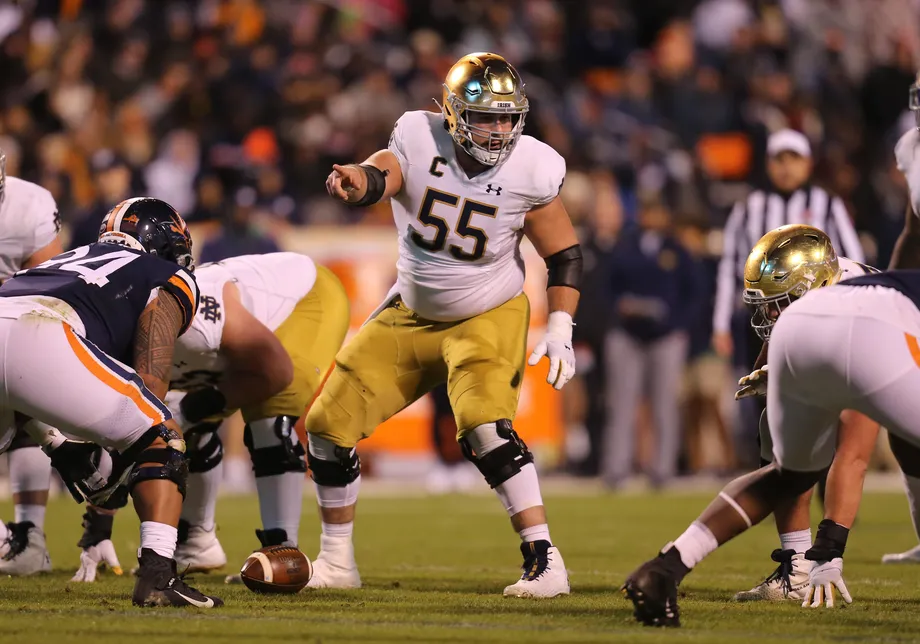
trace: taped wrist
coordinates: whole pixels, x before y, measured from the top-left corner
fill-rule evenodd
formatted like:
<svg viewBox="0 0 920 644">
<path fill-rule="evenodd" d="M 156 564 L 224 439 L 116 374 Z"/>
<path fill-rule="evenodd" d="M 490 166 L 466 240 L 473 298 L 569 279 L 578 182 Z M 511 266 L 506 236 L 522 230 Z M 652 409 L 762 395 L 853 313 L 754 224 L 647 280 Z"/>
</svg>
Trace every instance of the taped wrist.
<svg viewBox="0 0 920 644">
<path fill-rule="evenodd" d="M 383 196 L 386 186 L 386 177 L 389 172 L 388 170 L 383 171 L 371 165 L 361 163 L 358 167 L 364 171 L 366 179 L 366 188 L 364 196 L 359 200 L 355 202 L 349 202 L 353 206 L 367 206 L 377 203 Z"/>
<path fill-rule="evenodd" d="M 86 549 L 96 545 L 105 540 L 111 539 L 115 514 L 104 514 L 92 507 L 87 507 L 87 510 L 83 516 L 83 522 L 84 532 L 80 540 L 76 545 L 82 549 Z"/>
<path fill-rule="evenodd" d="M 583 257 L 580 245 L 577 244 L 551 255 L 544 260 L 548 270 L 548 277 L 547 288 L 558 286 L 565 286 L 579 290 L 583 269 Z"/>
<path fill-rule="evenodd" d="M 813 546 L 805 554 L 805 559 L 813 561 L 829 561 L 836 558 L 842 558 L 845 550 L 849 529 L 836 523 L 828 518 L 820 522 Z"/>
<path fill-rule="evenodd" d="M 207 418 L 223 413 L 226 409 L 226 396 L 216 388 L 205 388 L 188 393 L 182 399 L 179 405 L 182 415 L 188 422 L 197 423 Z"/>
</svg>

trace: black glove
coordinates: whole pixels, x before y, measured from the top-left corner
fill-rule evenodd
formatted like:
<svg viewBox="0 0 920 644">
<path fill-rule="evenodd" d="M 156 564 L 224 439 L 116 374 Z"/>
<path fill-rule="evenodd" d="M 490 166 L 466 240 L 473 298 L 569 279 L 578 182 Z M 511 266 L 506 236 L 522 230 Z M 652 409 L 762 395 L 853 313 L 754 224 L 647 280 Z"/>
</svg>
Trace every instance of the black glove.
<svg viewBox="0 0 920 644">
<path fill-rule="evenodd" d="M 107 481 L 98 468 L 99 459 L 103 448 L 92 443 L 80 442 L 67 440 L 56 448 L 46 452 L 50 457 L 52 466 L 56 469 L 74 499 L 78 503 L 83 503 L 106 486 Z"/>
</svg>

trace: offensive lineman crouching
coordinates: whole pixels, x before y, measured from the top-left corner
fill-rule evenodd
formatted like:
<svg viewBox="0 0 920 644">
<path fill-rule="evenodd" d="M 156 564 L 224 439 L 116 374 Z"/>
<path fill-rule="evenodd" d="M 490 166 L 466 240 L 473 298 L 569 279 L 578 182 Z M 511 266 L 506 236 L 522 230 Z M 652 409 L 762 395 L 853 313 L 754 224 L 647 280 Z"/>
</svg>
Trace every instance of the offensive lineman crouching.
<svg viewBox="0 0 920 644">
<path fill-rule="evenodd" d="M 180 521 L 176 557 L 179 567 L 193 572 L 213 570 L 225 566 L 227 558 L 216 536 L 215 513 L 223 450 L 217 431 L 224 417 L 241 408 L 245 424 L 244 440 L 251 454 L 263 527 L 255 532 L 262 546 L 297 545 L 306 465 L 304 452 L 293 427 L 313 399 L 346 335 L 350 309 L 344 289 L 332 272 L 301 254 L 284 252 L 237 257 L 201 266 L 195 271 L 202 303 L 189 331 L 176 342 L 170 388 L 166 401 L 189 441 L 189 485 Z M 74 581 L 94 581 L 97 564 L 106 561 L 104 544 L 111 534 L 111 521 L 93 509 L 88 512 L 81 564 Z"/>
<path fill-rule="evenodd" d="M 571 342 L 572 315 L 577 305 L 582 262 L 577 239 L 559 195 L 565 172 L 564 160 L 548 146 L 522 133 L 528 103 L 519 74 L 508 62 L 496 54 L 478 53 L 463 57 L 449 71 L 444 85 L 442 112 L 407 111 L 396 123 L 388 148 L 375 153 L 360 165 L 335 166 L 326 183 L 329 194 L 351 205 L 366 206 L 390 198 L 399 237 L 398 280 L 383 303 L 336 358 L 335 367 L 304 423 L 309 434 L 309 458 L 322 519 L 321 551 L 315 561 L 310 587 L 348 588 L 361 586 L 351 539 L 360 482 L 360 463 L 354 446 L 379 425 L 437 385 L 446 382 L 462 448 L 500 498 L 523 542 L 524 575 L 503 594 L 521 597 L 551 597 L 570 592 L 563 559 L 551 541 L 533 457 L 512 426 L 524 370 L 529 304 L 523 292 L 524 270 L 518 245 L 525 234 L 550 267 L 547 294 L 550 313 L 546 335 L 530 357 L 530 365 L 549 357 L 548 383 L 560 390 L 576 369 Z"/>
</svg>

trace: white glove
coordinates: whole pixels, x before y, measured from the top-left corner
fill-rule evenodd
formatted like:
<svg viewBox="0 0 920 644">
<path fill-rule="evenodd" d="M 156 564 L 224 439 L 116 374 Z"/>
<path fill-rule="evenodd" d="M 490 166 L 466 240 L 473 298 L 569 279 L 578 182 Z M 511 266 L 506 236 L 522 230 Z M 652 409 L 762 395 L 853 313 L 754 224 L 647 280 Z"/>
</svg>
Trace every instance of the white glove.
<svg viewBox="0 0 920 644">
<path fill-rule="evenodd" d="M 910 200 L 915 214 L 920 217 L 920 131 L 915 127 L 911 127 L 899 140 L 895 148 L 895 153 L 898 169 L 904 174 L 909 188 Z"/>
<path fill-rule="evenodd" d="M 97 570 L 100 566 L 108 566 L 115 575 L 122 575 L 123 571 L 121 567 L 111 540 L 106 539 L 95 545 L 83 550 L 80 556 L 81 566 L 70 581 L 77 582 L 85 582 L 90 583 L 95 581 Z"/>
<path fill-rule="evenodd" d="M 735 400 L 740 400 L 748 397 L 760 395 L 766 395 L 767 390 L 768 370 L 768 366 L 764 365 L 761 369 L 757 369 L 748 375 L 741 378 L 738 382 L 739 389 L 735 394 Z"/>
<path fill-rule="evenodd" d="M 571 316 L 563 311 L 554 311 L 549 314 L 545 336 L 535 348 L 528 360 L 528 365 L 533 366 L 539 363 L 542 357 L 547 356 L 550 364 L 546 381 L 559 391 L 575 375 L 576 369 L 575 355 L 572 344 L 572 328 L 574 324 Z"/>
<path fill-rule="evenodd" d="M 809 584 L 802 607 L 819 608 L 824 602 L 827 608 L 834 608 L 833 590 L 835 586 L 846 603 L 852 603 L 852 598 L 842 577 L 843 559 L 838 557 L 826 562 L 816 562 L 810 573 Z"/>
</svg>

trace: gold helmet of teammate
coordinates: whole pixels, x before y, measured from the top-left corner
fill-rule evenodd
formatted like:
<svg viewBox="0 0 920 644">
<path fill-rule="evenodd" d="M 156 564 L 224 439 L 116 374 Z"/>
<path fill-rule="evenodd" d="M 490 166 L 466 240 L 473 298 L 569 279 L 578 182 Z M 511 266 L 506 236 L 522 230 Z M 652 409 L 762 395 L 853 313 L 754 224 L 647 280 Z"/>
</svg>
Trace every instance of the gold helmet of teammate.
<svg viewBox="0 0 920 644">
<path fill-rule="evenodd" d="M 456 143 L 482 165 L 496 166 L 508 157 L 520 138 L 529 106 L 524 90 L 524 84 L 515 68 L 502 57 L 495 53 L 471 53 L 457 61 L 448 72 L 443 88 L 443 102 L 440 106 L 449 132 Z M 510 115 L 511 128 L 508 132 L 494 131 L 477 125 L 475 116 L 471 118 L 472 113 L 495 115 Z"/>
<path fill-rule="evenodd" d="M 750 323 L 761 339 L 767 342 L 772 328 L 783 309 L 810 290 L 832 284 L 839 280 L 841 273 L 836 252 L 828 236 L 822 231 L 811 226 L 797 224 L 782 226 L 767 233 L 757 242 L 749 255 L 744 268 L 744 301 L 754 309 Z"/>
<path fill-rule="evenodd" d="M 909 92 L 909 108 L 916 113 L 915 114 L 918 129 L 920 129 L 920 72 L 918 72 L 915 81 L 911 86 Z"/>
</svg>

